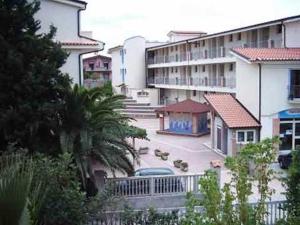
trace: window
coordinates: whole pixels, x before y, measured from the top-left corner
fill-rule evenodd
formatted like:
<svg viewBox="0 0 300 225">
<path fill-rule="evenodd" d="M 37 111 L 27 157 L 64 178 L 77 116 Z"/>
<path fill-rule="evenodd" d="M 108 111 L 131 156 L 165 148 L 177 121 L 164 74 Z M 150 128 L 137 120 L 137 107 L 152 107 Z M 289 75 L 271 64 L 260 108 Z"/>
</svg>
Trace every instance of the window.
<svg viewBox="0 0 300 225">
<path fill-rule="evenodd" d="M 89 66 L 90 70 L 94 70 L 94 63 L 89 63 Z"/>
<path fill-rule="evenodd" d="M 205 40 L 202 40 L 202 45 L 204 48 L 205 44 Z"/>
<path fill-rule="evenodd" d="M 292 100 L 295 98 L 300 98 L 300 70 L 290 70 L 290 78 L 289 95 L 289 99 Z"/>
<path fill-rule="evenodd" d="M 238 33 L 237 38 L 237 40 L 241 40 L 241 33 Z"/>
<path fill-rule="evenodd" d="M 176 44 L 175 49 L 176 52 L 178 50 L 178 46 Z"/>
<path fill-rule="evenodd" d="M 233 35 L 231 33 L 229 36 L 229 42 L 232 42 L 233 40 Z"/>
<path fill-rule="evenodd" d="M 198 43 L 196 41 L 194 44 L 195 49 L 196 48 L 198 47 Z"/>
<path fill-rule="evenodd" d="M 173 46 L 171 46 L 171 52 L 173 52 Z"/>
<path fill-rule="evenodd" d="M 171 69 L 171 73 L 175 72 L 174 71 L 173 66 Z"/>
<path fill-rule="evenodd" d="M 103 64 L 105 69 L 108 69 L 109 65 L 110 64 L 106 62 L 104 63 Z"/>
<path fill-rule="evenodd" d="M 280 23 L 278 26 L 277 24 L 276 30 L 277 28 L 277 32 L 278 34 L 282 33 L 282 25 Z"/>
<path fill-rule="evenodd" d="M 246 144 L 244 143 L 254 142 L 255 140 L 255 136 L 254 138 L 255 132 L 254 130 L 243 130 L 241 131 L 237 131 L 237 143 L 241 143 Z"/>
<path fill-rule="evenodd" d="M 193 96 L 195 97 L 197 95 L 196 90 L 193 90 Z"/>
<path fill-rule="evenodd" d="M 232 62 L 229 66 L 229 71 L 233 71 L 234 66 Z"/>
<path fill-rule="evenodd" d="M 197 74 L 198 70 L 198 66 L 195 66 L 195 71 Z"/>
<path fill-rule="evenodd" d="M 202 67 L 202 72 L 205 72 L 206 68 L 204 64 Z"/>
<path fill-rule="evenodd" d="M 179 72 L 178 71 L 177 67 L 175 67 L 175 73 Z"/>
</svg>

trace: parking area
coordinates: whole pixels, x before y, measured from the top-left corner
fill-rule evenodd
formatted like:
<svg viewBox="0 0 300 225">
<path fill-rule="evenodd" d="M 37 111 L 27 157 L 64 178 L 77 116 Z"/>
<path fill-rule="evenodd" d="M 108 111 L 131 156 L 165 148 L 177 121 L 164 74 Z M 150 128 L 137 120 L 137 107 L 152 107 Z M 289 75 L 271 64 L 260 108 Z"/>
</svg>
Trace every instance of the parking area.
<svg viewBox="0 0 300 225">
<path fill-rule="evenodd" d="M 158 119 L 139 119 L 133 122 L 133 125 L 143 128 L 147 130 L 148 137 L 151 141 L 141 140 L 136 140 L 136 150 L 140 147 L 149 147 L 149 153 L 141 156 L 139 165 L 136 165 L 137 168 L 160 167 L 167 167 L 173 170 L 177 174 L 194 174 L 201 173 L 210 168 L 210 160 L 220 160 L 223 162 L 224 158 L 207 147 L 209 144 L 210 136 L 206 135 L 198 138 L 194 137 L 179 136 L 155 134 L 159 127 L 159 123 Z M 175 168 L 172 161 L 180 159 L 188 163 L 188 172 L 183 172 L 179 169 Z M 159 149 L 164 152 L 169 152 L 168 160 L 164 161 L 158 157 L 155 156 L 154 151 L 155 149 Z M 166 123 L 168 122 L 166 119 Z"/>
</svg>

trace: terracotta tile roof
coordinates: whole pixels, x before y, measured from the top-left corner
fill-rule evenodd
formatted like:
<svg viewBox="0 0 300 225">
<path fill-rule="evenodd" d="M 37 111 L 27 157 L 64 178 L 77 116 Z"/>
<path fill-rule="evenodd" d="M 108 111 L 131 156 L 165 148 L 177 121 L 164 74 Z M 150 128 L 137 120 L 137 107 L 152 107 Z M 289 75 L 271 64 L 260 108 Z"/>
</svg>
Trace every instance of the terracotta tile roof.
<svg viewBox="0 0 300 225">
<path fill-rule="evenodd" d="M 229 128 L 247 128 L 260 127 L 260 124 L 246 108 L 236 99 L 231 95 L 229 94 L 209 94 L 204 96 L 212 108 L 213 108 L 226 124 Z"/>
<path fill-rule="evenodd" d="M 231 50 L 231 51 L 236 54 L 245 59 L 251 62 L 262 61 L 300 61 L 300 48 L 235 48 Z"/>
<path fill-rule="evenodd" d="M 194 101 L 190 99 L 188 99 L 174 104 L 168 105 L 168 106 L 157 109 L 156 108 L 156 112 L 175 112 L 192 113 L 202 113 L 209 112 L 210 110 L 209 106 L 205 104 Z"/>
<path fill-rule="evenodd" d="M 99 44 L 99 43 L 95 41 L 96 42 L 90 41 L 64 41 L 60 42 L 62 45 L 67 46 L 98 46 Z"/>
</svg>

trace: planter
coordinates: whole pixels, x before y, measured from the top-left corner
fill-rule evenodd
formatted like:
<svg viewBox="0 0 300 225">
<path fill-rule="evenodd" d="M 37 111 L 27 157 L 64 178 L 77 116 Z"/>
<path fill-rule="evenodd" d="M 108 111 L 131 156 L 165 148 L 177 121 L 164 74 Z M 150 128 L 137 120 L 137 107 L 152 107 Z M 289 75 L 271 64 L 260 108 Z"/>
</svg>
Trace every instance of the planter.
<svg viewBox="0 0 300 225">
<path fill-rule="evenodd" d="M 148 154 L 149 150 L 149 148 L 147 147 L 140 147 L 138 151 L 140 155 L 144 154 Z"/>
<path fill-rule="evenodd" d="M 186 162 L 182 162 L 180 167 L 181 171 L 186 172 L 188 171 L 188 163 Z"/>
<path fill-rule="evenodd" d="M 173 162 L 173 163 L 176 168 L 180 168 L 181 166 L 182 160 L 176 160 L 174 161 Z"/>
<path fill-rule="evenodd" d="M 165 161 L 168 160 L 169 153 L 167 152 L 163 152 L 161 155 L 161 159 Z"/>
<path fill-rule="evenodd" d="M 161 157 L 162 153 L 162 151 L 158 149 L 156 149 L 154 150 L 155 156 L 160 157 Z"/>
</svg>

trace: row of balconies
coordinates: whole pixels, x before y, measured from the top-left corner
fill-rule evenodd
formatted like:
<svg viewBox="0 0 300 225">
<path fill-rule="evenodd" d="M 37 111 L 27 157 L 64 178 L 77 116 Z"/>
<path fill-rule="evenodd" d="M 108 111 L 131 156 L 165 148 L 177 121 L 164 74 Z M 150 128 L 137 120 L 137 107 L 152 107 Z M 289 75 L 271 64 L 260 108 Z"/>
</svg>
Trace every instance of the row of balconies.
<svg viewBox="0 0 300 225">
<path fill-rule="evenodd" d="M 230 57 L 233 56 L 229 53 L 230 49 L 239 47 L 248 48 L 270 48 L 281 47 L 281 40 L 273 40 L 269 39 L 269 40 L 249 42 L 233 44 L 231 47 L 214 47 L 208 48 L 202 47 L 194 48 L 188 52 L 184 52 L 178 53 L 174 55 L 156 55 L 153 57 L 148 57 L 148 64 L 156 64 L 176 62 L 181 62 L 194 60 L 209 59 L 226 57 Z"/>
<path fill-rule="evenodd" d="M 235 88 L 236 84 L 234 83 L 236 82 L 234 77 L 230 77 L 220 76 L 216 78 L 204 77 L 205 78 L 197 77 L 189 77 L 185 79 L 175 78 L 164 78 L 160 77 L 154 78 L 148 78 L 148 84 L 153 85 L 169 85 L 188 86 L 192 86 L 196 87 L 200 86 L 205 87 L 220 87 L 231 88 Z"/>
</svg>

